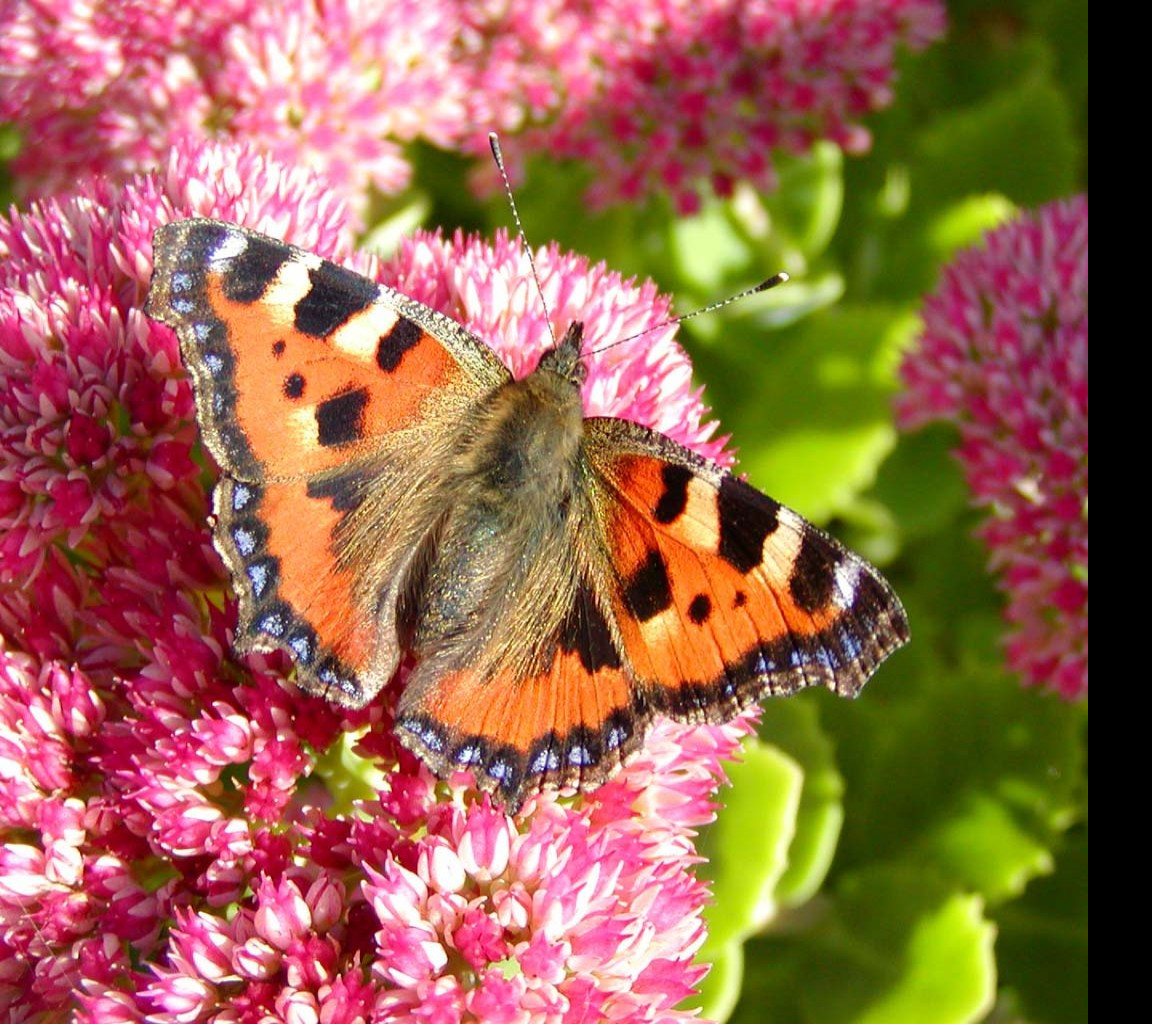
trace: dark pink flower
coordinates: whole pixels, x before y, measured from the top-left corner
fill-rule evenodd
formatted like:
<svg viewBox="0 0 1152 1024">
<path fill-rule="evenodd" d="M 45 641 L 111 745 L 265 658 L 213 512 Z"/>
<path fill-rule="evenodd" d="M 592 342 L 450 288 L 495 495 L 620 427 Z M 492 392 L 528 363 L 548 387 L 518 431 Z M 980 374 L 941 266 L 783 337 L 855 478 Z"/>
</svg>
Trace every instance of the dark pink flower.
<svg viewBox="0 0 1152 1024">
<path fill-rule="evenodd" d="M 918 347 L 905 360 L 902 373 L 907 390 L 898 404 L 902 423 L 909 428 L 936 419 L 957 423 L 961 441 L 958 453 L 976 502 L 990 512 L 981 532 L 991 554 L 990 563 L 1008 597 L 1006 615 L 1012 626 L 1007 645 L 1009 663 L 1030 684 L 1051 688 L 1070 698 L 1087 694 L 1088 518 L 1088 205 L 1084 198 L 1044 206 L 990 233 L 981 245 L 958 255 L 923 308 L 924 329 Z"/>
<path fill-rule="evenodd" d="M 354 715 L 297 693 L 284 655 L 237 657 L 229 646 L 236 615 L 225 572 L 209 541 L 207 492 L 214 472 L 200 452 L 191 393 L 172 332 L 142 316 L 155 226 L 176 217 L 206 213 L 249 224 L 388 279 L 467 322 L 522 373 L 551 338 L 521 251 L 505 239 L 417 237 L 384 268 L 350 253 L 347 211 L 316 176 L 245 149 L 191 143 L 176 148 L 163 172 L 116 185 L 95 182 L 70 200 L 50 200 L 0 221 L 0 915 L 0 1007 L 16 1019 L 74 1009 L 81 1021 L 297 1020 L 528 1021 L 607 1014 L 623 1022 L 681 1019 L 674 1006 L 698 982 L 704 889 L 692 876 L 694 830 L 713 815 L 712 797 L 747 722 L 718 727 L 657 726 L 650 746 L 601 791 L 575 800 L 542 794 L 517 819 L 491 808 L 464 773 L 440 783 L 393 739 L 388 699 Z M 667 328 L 592 356 L 585 398 L 589 411 L 628 415 L 661 426 L 690 445 L 723 458 L 683 355 Z M 551 248 L 538 255 L 543 287 L 556 327 L 579 315 L 600 347 L 664 320 L 668 304 L 649 284 L 636 284 Z"/>
<path fill-rule="evenodd" d="M 850 152 L 862 152 L 871 142 L 861 118 L 892 102 L 894 52 L 900 47 L 921 48 L 944 33 L 944 7 L 934 0 L 776 0 L 772 3 L 720 0 L 686 3 L 681 0 L 606 0 L 593 6 L 561 0 L 538 0 L 513 6 L 463 5 L 462 17 L 487 45 L 474 65 L 473 123 L 485 130 L 492 125 L 525 123 L 527 142 L 508 147 L 511 160 L 534 150 L 593 163 L 589 197 L 595 205 L 668 194 L 682 213 L 694 211 L 708 192 L 727 196 L 738 179 L 769 191 L 776 187 L 772 150 L 805 153 L 819 139 L 829 139 Z"/>
</svg>

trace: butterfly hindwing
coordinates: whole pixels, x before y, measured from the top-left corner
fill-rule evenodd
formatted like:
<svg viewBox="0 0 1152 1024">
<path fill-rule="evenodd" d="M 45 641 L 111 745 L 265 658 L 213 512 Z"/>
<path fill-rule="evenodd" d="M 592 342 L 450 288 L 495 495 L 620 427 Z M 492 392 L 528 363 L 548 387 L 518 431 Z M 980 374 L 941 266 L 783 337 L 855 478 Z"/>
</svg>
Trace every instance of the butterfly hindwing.
<svg viewBox="0 0 1152 1024">
<path fill-rule="evenodd" d="M 908 639 L 907 622 L 898 598 L 874 568 L 802 518 L 719 467 L 655 432 L 615 418 L 586 421 L 586 449 L 603 499 L 599 507 L 609 555 L 614 617 L 627 661 L 650 706 L 684 721 L 723 721 L 765 695 L 788 694 L 806 686 L 823 685 L 842 695 L 854 696 L 880 662 Z"/>
<path fill-rule="evenodd" d="M 436 430 L 478 395 L 511 378 L 490 350 L 452 320 L 354 272 L 286 244 L 232 225 L 208 220 L 186 220 L 164 226 L 154 235 L 155 271 L 147 312 L 176 328 L 196 392 L 198 414 L 205 441 L 224 474 L 215 495 L 216 543 L 236 581 L 240 600 L 238 647 L 248 650 L 288 649 L 298 663 L 301 684 L 351 706 L 363 704 L 388 680 L 399 656 L 395 637 L 381 636 L 378 613 L 358 586 L 358 566 L 340 557 L 336 537 L 344 519 L 381 480 L 402 487 L 403 465 L 389 459 L 392 438 Z M 381 537 L 379 556 L 387 562 L 387 537 Z"/>
<path fill-rule="evenodd" d="M 662 435 L 627 421 L 595 418 L 584 422 L 582 487 L 572 498 L 577 511 L 566 520 L 565 559 L 528 560 L 525 576 L 552 580 L 572 594 L 568 613 L 529 631 L 546 655 L 533 672 L 507 666 L 487 675 L 468 669 L 442 674 L 416 672 L 400 699 L 396 726 L 402 740 L 441 775 L 469 768 L 479 784 L 513 809 L 540 788 L 593 789 L 607 779 L 640 744 L 657 712 L 685 722 L 724 721 L 762 698 L 821 684 L 843 695 L 854 696 L 881 660 L 908 638 L 905 616 L 896 596 L 871 566 L 794 513 L 727 472 Z M 512 621 L 526 621 L 530 608 L 514 602 L 503 614 Z"/>
<path fill-rule="evenodd" d="M 402 741 L 443 776 L 458 770 L 472 770 L 478 785 L 515 810 L 532 793 L 545 788 L 593 789 L 608 779 L 642 741 L 651 716 L 627 671 L 608 622 L 590 585 L 578 585 L 571 608 L 548 643 L 545 664 L 532 673 L 498 672 L 487 679 L 468 669 L 421 683 L 417 676 L 401 696 L 395 727 Z"/>
</svg>

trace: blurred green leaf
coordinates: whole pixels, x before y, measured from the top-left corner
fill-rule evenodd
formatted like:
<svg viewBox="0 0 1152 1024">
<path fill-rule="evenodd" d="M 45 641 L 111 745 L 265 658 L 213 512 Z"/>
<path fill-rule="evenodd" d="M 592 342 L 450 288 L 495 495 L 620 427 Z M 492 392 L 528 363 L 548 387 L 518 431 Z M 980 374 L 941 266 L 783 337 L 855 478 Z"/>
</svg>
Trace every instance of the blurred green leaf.
<svg viewBox="0 0 1152 1024">
<path fill-rule="evenodd" d="M 996 978 L 993 950 L 994 928 L 985 918 L 980 899 L 949 888 L 931 873 L 910 865 L 884 865 L 855 874 L 825 900 L 821 915 L 797 922 L 793 931 L 784 921 L 779 935 L 755 939 L 745 946 L 745 988 L 731 1020 L 735 1024 L 960 1024 L 977 1021 L 993 1002 Z"/>
<path fill-rule="evenodd" d="M 804 778 L 800 767 L 781 751 L 752 739 L 745 744 L 742 759 L 727 767 L 732 786 L 722 794 L 724 805 L 715 822 L 701 833 L 698 847 L 707 858 L 699 873 L 710 882 L 714 902 L 706 911 L 709 927 L 709 939 L 704 952 L 705 959 L 713 946 L 722 949 L 731 941 L 743 938 L 762 927 L 775 914 L 775 887 L 787 865 L 789 846 L 793 838 Z"/>
<path fill-rule="evenodd" d="M 1001 935 L 997 946 L 1003 982 L 1012 999 L 1022 1007 L 1019 1017 L 1049 1024 L 1082 1024 L 1089 1019 L 1088 998 L 1088 831 L 1086 825 L 1071 832 L 1057 857 L 1055 873 L 1032 884 L 1022 899 L 999 908 L 996 915 Z"/>
<path fill-rule="evenodd" d="M 950 876 L 961 880 L 969 888 L 983 893 L 991 901 L 999 901 L 1021 894 L 1029 880 L 1052 871 L 1053 859 L 1049 848 L 1031 834 L 1005 803 L 985 794 L 970 792 L 953 805 L 948 816 L 941 819 L 925 838 L 926 852 L 930 861 L 939 865 Z"/>
<path fill-rule="evenodd" d="M 803 784 L 795 820 L 795 834 L 788 848 L 787 868 L 776 886 L 775 896 L 780 905 L 797 906 L 811 898 L 823 883 L 835 852 L 843 821 L 843 781 L 836 764 L 833 748 L 820 723 L 816 703 L 790 700 L 771 700 L 766 703 L 758 733 L 761 739 L 784 752 L 802 768 Z"/>
<path fill-rule="evenodd" d="M 698 1009 L 702 1018 L 708 1021 L 725 1021 L 730 1016 L 740 997 L 744 979 L 743 960 L 743 941 L 735 939 L 721 946 L 709 944 L 707 958 L 710 968 L 699 988 L 699 997 L 689 1002 L 683 1009 Z"/>
<path fill-rule="evenodd" d="M 839 223 L 844 200 L 843 166 L 844 160 L 841 150 L 830 142 L 820 142 L 815 145 L 810 153 L 800 156 L 780 155 L 776 161 L 780 188 L 766 203 L 771 215 L 772 243 L 779 247 L 792 270 L 797 273 L 820 255 L 828 245 Z"/>
<path fill-rule="evenodd" d="M 837 913 L 826 955 L 812 957 L 804 972 L 803 998 L 811 1020 L 829 1024 L 846 1021 L 863 1024 L 956 1024 L 977 1020 L 993 1003 L 996 975 L 992 952 L 994 928 L 984 917 L 980 899 L 948 890 L 913 867 L 874 869 L 853 878 L 837 902 Z"/>
<path fill-rule="evenodd" d="M 914 324 L 904 310 L 876 306 L 850 307 L 843 305 L 811 317 L 762 341 L 752 335 L 727 337 L 715 344 L 693 349 L 697 367 L 724 427 L 734 433 L 740 457 L 739 467 L 753 483 L 819 523 L 846 509 L 858 493 L 873 482 L 880 464 L 896 443 L 890 407 L 894 359 Z"/>
<path fill-rule="evenodd" d="M 942 113 L 920 140 L 915 171 L 922 202 L 935 206 L 959 197 L 998 191 L 1021 206 L 1034 205 L 1074 190 L 1079 151 L 1065 97 L 1053 86 L 1041 81 L 1030 81 L 1011 91 L 997 92 L 979 104 Z"/>
</svg>

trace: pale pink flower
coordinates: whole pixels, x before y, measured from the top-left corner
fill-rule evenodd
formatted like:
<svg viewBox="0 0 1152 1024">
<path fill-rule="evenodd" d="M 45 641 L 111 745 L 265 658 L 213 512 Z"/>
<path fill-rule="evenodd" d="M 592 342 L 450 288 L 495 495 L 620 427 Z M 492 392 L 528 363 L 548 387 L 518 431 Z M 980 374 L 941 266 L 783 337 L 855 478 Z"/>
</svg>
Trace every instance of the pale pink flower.
<svg viewBox="0 0 1152 1024">
<path fill-rule="evenodd" d="M 891 102 L 896 50 L 922 48 L 944 32 L 944 8 L 940 0 L 602 0 L 523 0 L 515 4 L 480 4 L 470 0 L 395 0 L 383 5 L 354 0 L 207 0 L 193 7 L 170 0 L 145 5 L 83 0 L 15 0 L 0 9 L 0 117 L 17 125 L 26 143 L 14 164 L 19 188 L 38 196 L 70 189 L 77 178 L 99 171 L 120 178 L 156 165 L 179 138 L 232 137 L 322 171 L 358 212 L 376 191 L 391 195 L 406 186 L 411 169 L 401 146 L 418 138 L 448 149 L 483 155 L 491 129 L 524 136 L 507 150 L 514 164 L 535 151 L 586 162 L 592 181 L 588 197 L 597 205 L 667 194 L 681 210 L 692 210 L 708 192 L 727 194 L 738 179 L 767 190 L 775 187 L 773 149 L 802 154 L 821 138 L 858 153 L 871 143 L 862 119 Z"/>
<path fill-rule="evenodd" d="M 572 320 L 583 321 L 589 375 L 583 394 L 586 415 L 614 415 L 646 424 L 719 461 L 730 462 L 723 439 L 713 439 L 716 424 L 703 422 L 708 410 L 702 403 L 702 388 L 692 384 L 691 366 L 682 348 L 674 340 L 675 328 L 666 323 L 673 315 L 669 301 L 649 282 L 624 281 L 620 274 L 552 245 L 535 253 L 543 301 L 532 277 L 528 257 L 519 241 L 501 232 L 490 245 L 457 234 L 450 240 L 418 232 L 403 243 L 395 258 L 381 269 L 383 280 L 408 295 L 451 314 L 490 344 L 517 377 L 533 369 L 542 350 L 553 346 Z"/>
<path fill-rule="evenodd" d="M 385 7 L 348 0 L 318 4 L 305 0 L 209 0 L 194 7 L 171 0 L 145 4 L 66 0 L 44 3 L 19 0 L 0 12 L 0 118 L 16 123 L 25 143 L 14 164 L 18 183 L 31 195 L 55 194 L 73 188 L 77 180 L 98 171 L 120 179 L 162 163 L 174 142 L 225 135 L 325 172 L 329 187 L 358 205 L 367 202 L 371 187 L 390 195 L 406 185 L 410 169 L 399 146 L 418 137 L 446 146 L 461 129 L 465 80 L 451 69 L 456 28 L 441 6 L 416 0 L 393 0 Z"/>
<path fill-rule="evenodd" d="M 898 403 L 902 423 L 909 428 L 937 419 L 956 423 L 962 440 L 958 453 L 976 502 L 989 512 L 981 533 L 990 550 L 990 566 L 1007 595 L 1006 617 L 1013 628 L 1007 640 L 1008 662 L 1030 684 L 1051 688 L 1070 698 L 1086 694 L 1088 682 L 1088 323 L 1088 205 L 1081 197 L 1024 214 L 988 235 L 981 245 L 957 255 L 923 308 L 924 328 L 917 348 L 907 356 L 901 371 L 907 390 Z"/>
<path fill-rule="evenodd" d="M 211 215 L 243 222 L 394 282 L 470 324 L 523 373 L 552 337 L 517 245 L 420 235 L 384 267 L 350 253 L 347 210 L 315 175 L 243 149 L 189 143 L 176 147 L 164 171 L 117 186 L 104 182 L 0 220 L 0 858 L 0 1007 L 16 1019 L 73 1009 L 79 1021 L 410 1020 L 682 1019 L 674 1007 L 698 982 L 704 889 L 692 876 L 694 828 L 710 819 L 722 765 L 748 727 L 658 726 L 648 749 L 600 792 L 562 802 L 555 792 L 537 796 L 517 819 L 491 808 L 464 773 L 439 783 L 394 740 L 389 709 L 396 691 L 355 715 L 296 692 L 284 655 L 237 658 L 230 649 L 236 614 L 224 572 L 209 540 L 207 492 L 213 473 L 199 454 L 191 390 L 171 330 L 142 316 L 155 226 L 181 216 Z M 654 420 L 697 448 L 722 455 L 671 330 L 662 329 L 591 356 L 588 410 Z M 550 248 L 538 256 L 544 290 L 556 328 L 579 316 L 595 345 L 608 345 L 667 317 L 665 298 Z M 351 779 L 324 754 L 351 732 L 364 766 L 376 769 L 377 799 L 331 806 Z"/>
</svg>

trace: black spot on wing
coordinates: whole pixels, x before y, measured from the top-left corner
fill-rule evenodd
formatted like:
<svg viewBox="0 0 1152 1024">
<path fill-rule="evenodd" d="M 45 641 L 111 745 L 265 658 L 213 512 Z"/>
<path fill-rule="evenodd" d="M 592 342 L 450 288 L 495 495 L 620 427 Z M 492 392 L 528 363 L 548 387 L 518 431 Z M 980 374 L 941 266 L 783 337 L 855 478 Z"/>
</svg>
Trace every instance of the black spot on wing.
<svg viewBox="0 0 1152 1024">
<path fill-rule="evenodd" d="M 325 337 L 372 303 L 380 291 L 375 283 L 348 269 L 326 262 L 309 271 L 310 289 L 297 303 L 295 309 L 295 327 L 302 333 L 315 337 Z"/>
<path fill-rule="evenodd" d="M 748 573 L 761 564 L 764 541 L 777 529 L 779 504 L 749 485 L 727 474 L 722 480 L 718 495 L 718 508 L 720 535 L 718 555 L 742 573 Z"/>
<path fill-rule="evenodd" d="M 283 387 L 283 392 L 286 397 L 294 400 L 299 399 L 304 396 L 306 382 L 304 377 L 298 373 L 292 373 L 285 379 Z"/>
<path fill-rule="evenodd" d="M 315 414 L 318 428 L 318 440 L 323 447 L 336 447 L 356 442 L 364 436 L 364 413 L 368 400 L 368 392 L 361 388 L 344 392 L 327 399 L 317 406 Z"/>
<path fill-rule="evenodd" d="M 672 605 L 671 585 L 665 561 L 658 550 L 651 550 L 645 561 L 625 584 L 624 597 L 627 606 L 640 622 L 648 621 Z"/>
<path fill-rule="evenodd" d="M 587 587 L 581 586 L 578 592 L 573 607 L 563 625 L 560 637 L 560 648 L 567 653 L 576 652 L 585 671 L 591 674 L 606 668 L 619 669 L 622 663 L 607 622 L 592 593 Z"/>
<path fill-rule="evenodd" d="M 282 357 L 286 349 L 286 343 L 282 338 L 273 343 L 272 350 L 274 357 L 278 358 Z"/>
<path fill-rule="evenodd" d="M 688 609 L 688 614 L 690 621 L 697 625 L 702 625 L 707 622 L 711 614 L 712 608 L 712 602 L 709 596 L 704 593 L 698 593 L 690 603 Z"/>
<path fill-rule="evenodd" d="M 841 559 L 840 553 L 824 538 L 813 529 L 804 535 L 789 578 L 790 593 L 797 606 L 806 612 L 813 613 L 825 608 L 832 602 L 836 591 L 835 570 Z"/>
<path fill-rule="evenodd" d="M 662 468 L 661 474 L 664 490 L 653 511 L 654 518 L 661 524 L 669 524 L 675 522 L 687 507 L 688 487 L 693 477 L 692 471 L 686 467 L 667 462 Z"/>
<path fill-rule="evenodd" d="M 246 238 L 247 244 L 229 263 L 222 279 L 222 287 L 226 298 L 239 303 L 251 303 L 260 299 L 283 265 L 291 257 L 291 250 L 287 245 L 265 237 L 248 234 Z M 221 242 L 227 233 L 227 229 L 221 226 Z"/>
<path fill-rule="evenodd" d="M 426 333 L 418 325 L 401 316 L 391 330 L 380 338 L 377 348 L 376 359 L 379 368 L 388 373 L 394 372 L 400 365 L 406 353 L 420 343 Z"/>
</svg>

